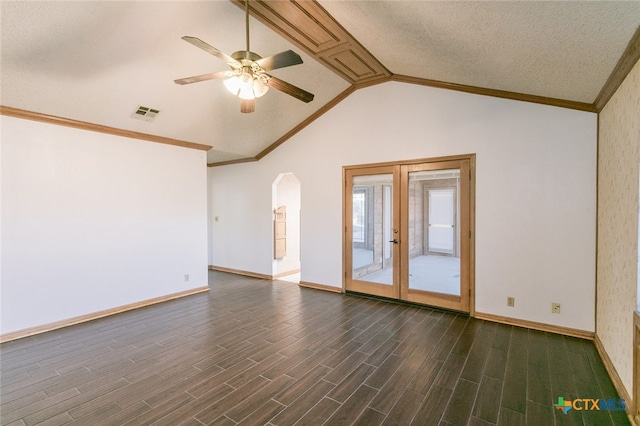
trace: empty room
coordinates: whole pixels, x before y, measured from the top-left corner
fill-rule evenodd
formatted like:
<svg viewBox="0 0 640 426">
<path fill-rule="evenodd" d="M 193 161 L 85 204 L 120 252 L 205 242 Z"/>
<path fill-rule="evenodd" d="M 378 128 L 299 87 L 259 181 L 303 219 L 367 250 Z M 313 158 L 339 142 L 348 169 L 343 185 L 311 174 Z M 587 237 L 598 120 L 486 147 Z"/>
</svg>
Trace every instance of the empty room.
<svg viewBox="0 0 640 426">
<path fill-rule="evenodd" d="M 0 1 L 0 425 L 43 425 L 640 425 L 640 1 L 343 1 L 219 0 L 215 1 Z"/>
</svg>

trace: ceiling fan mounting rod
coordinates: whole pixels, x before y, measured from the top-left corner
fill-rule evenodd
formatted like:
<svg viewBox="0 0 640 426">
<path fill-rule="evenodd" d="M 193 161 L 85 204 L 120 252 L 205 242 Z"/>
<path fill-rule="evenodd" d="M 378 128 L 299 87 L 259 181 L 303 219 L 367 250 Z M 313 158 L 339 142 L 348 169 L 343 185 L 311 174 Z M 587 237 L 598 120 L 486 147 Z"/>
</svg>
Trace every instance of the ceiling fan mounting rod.
<svg viewBox="0 0 640 426">
<path fill-rule="evenodd" d="M 246 48 L 247 56 L 250 51 L 250 47 L 249 24 L 249 0 L 245 0 L 245 14 L 246 42 Z"/>
</svg>

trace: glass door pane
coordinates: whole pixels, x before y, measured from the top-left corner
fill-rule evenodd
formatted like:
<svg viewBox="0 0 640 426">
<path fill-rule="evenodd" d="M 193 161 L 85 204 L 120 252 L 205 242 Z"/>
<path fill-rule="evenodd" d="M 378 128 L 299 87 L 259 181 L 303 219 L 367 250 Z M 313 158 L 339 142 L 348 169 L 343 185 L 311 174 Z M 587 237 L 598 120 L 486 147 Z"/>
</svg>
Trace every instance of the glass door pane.
<svg viewBox="0 0 640 426">
<path fill-rule="evenodd" d="M 459 233 L 455 231 L 459 229 L 457 209 L 460 177 L 460 169 L 451 169 L 447 170 L 419 171 L 409 173 L 408 182 L 408 222 L 409 256 L 408 265 L 409 273 L 408 288 L 460 296 L 460 257 L 455 248 L 459 245 Z"/>
<path fill-rule="evenodd" d="M 376 283 L 389 286 L 393 285 L 393 253 L 391 240 L 393 219 L 392 213 L 393 193 L 393 174 L 378 174 L 376 175 L 354 176 L 352 182 L 352 279 Z"/>
</svg>

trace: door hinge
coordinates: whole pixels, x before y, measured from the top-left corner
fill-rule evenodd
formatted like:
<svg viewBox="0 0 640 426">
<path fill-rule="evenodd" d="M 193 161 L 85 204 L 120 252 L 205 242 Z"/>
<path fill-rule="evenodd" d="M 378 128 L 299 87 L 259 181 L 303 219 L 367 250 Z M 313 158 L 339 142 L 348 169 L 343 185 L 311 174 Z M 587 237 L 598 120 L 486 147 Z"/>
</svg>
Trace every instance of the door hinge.
<svg viewBox="0 0 640 426">
<path fill-rule="evenodd" d="M 472 176 L 471 170 L 469 170 L 469 180 L 471 180 Z"/>
</svg>

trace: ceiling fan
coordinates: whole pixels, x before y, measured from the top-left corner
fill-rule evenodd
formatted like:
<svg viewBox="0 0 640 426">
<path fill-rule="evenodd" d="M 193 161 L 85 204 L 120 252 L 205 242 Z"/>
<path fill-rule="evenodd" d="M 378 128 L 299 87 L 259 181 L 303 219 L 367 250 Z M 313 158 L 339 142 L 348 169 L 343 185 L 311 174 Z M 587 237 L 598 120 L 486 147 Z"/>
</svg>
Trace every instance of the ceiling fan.
<svg viewBox="0 0 640 426">
<path fill-rule="evenodd" d="M 249 0 L 245 0 L 246 50 L 235 52 L 230 56 L 222 52 L 198 38 L 184 35 L 182 39 L 203 50 L 223 60 L 230 66 L 231 70 L 200 75 L 174 80 L 175 83 L 181 85 L 225 77 L 224 84 L 229 91 L 241 99 L 241 113 L 255 112 L 255 99 L 264 95 L 272 87 L 307 103 L 313 100 L 313 94 L 266 73 L 273 70 L 304 63 L 299 55 L 290 50 L 264 58 L 255 53 L 250 51 L 249 42 Z"/>
</svg>

